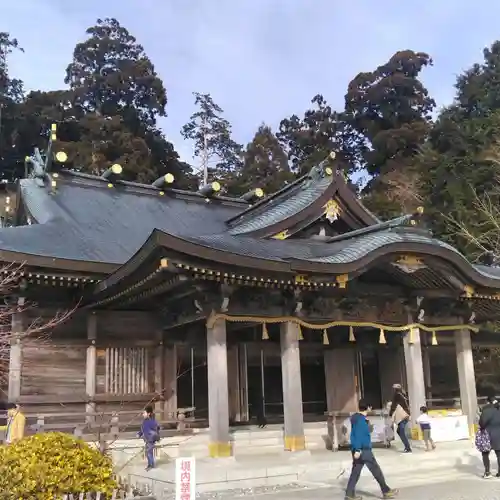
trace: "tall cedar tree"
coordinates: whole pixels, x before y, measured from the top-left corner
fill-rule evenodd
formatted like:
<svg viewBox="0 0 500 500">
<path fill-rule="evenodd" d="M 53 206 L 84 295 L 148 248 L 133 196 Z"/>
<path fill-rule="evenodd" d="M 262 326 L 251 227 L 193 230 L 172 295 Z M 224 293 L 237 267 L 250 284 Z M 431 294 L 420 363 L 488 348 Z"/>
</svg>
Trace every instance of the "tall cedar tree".
<svg viewBox="0 0 500 500">
<path fill-rule="evenodd" d="M 20 124 L 18 113 L 19 104 L 24 97 L 23 84 L 19 79 L 12 78 L 8 70 L 8 56 L 15 50 L 22 50 L 19 45 L 16 39 L 10 37 L 9 33 L 0 32 L 0 179 L 12 180 L 22 174 L 23 157 L 19 152 L 17 146 L 17 130 Z"/>
<path fill-rule="evenodd" d="M 34 92 L 29 95 L 22 107 L 21 114 L 25 121 L 21 130 L 23 149 L 31 142 L 37 145 L 45 138 L 52 121 L 60 122 L 58 136 L 61 142 L 59 146 L 69 154 L 68 166 L 84 172 L 100 175 L 113 163 L 120 163 L 123 167 L 123 179 L 141 182 L 149 182 L 166 173 L 171 172 L 180 186 L 187 181 L 187 165 L 180 162 L 172 144 L 167 141 L 156 125 L 157 116 L 166 116 L 165 108 L 167 103 L 166 91 L 150 60 L 136 40 L 116 19 L 98 19 L 96 25 L 87 29 L 87 39 L 75 47 L 72 61 L 67 68 L 65 81 L 70 87 L 68 91 Z"/>
<path fill-rule="evenodd" d="M 341 116 L 332 110 L 322 95 L 316 95 L 311 101 L 312 109 L 307 110 L 301 119 L 296 114 L 281 121 L 277 137 L 283 148 L 287 153 L 293 172 L 299 176 L 304 175 L 326 158 L 333 151 L 337 153 L 337 165 L 347 174 L 351 173 L 356 167 L 357 162 L 354 154 L 360 148 L 355 148 L 352 141 L 357 139 Z"/>
<path fill-rule="evenodd" d="M 366 205 L 380 216 L 386 218 L 396 215 L 400 212 L 400 207 L 386 197 L 391 178 L 401 174 L 412 165 L 413 160 L 428 136 L 432 124 L 430 115 L 435 107 L 435 102 L 419 79 L 419 75 L 424 68 L 432 64 L 432 60 L 428 54 L 406 50 L 395 53 L 388 62 L 371 72 L 358 74 L 350 83 L 345 98 L 345 118 L 357 135 L 358 156 L 363 158 L 363 166 L 371 177 L 364 191 Z"/>
<path fill-rule="evenodd" d="M 264 190 L 265 194 L 270 194 L 280 189 L 294 178 L 288 164 L 288 160 L 287 156 L 270 127 L 263 124 L 258 129 L 253 139 L 247 146 L 243 156 L 243 164 L 237 175 L 231 182 L 228 187 L 228 193 L 234 195 L 242 195 L 256 188 L 260 188 Z"/>
<path fill-rule="evenodd" d="M 476 198 L 487 198 L 492 207 L 500 206 L 500 195 L 498 161 L 500 130 L 500 41 L 496 41 L 491 47 L 484 50 L 484 61 L 480 64 L 476 64 L 457 78 L 455 102 L 441 112 L 430 135 L 429 143 L 418 158 L 417 166 L 423 183 L 422 196 L 426 203 L 434 232 L 459 248 L 473 258 L 485 253 L 485 248 L 479 249 L 468 237 L 464 237 L 459 225 L 475 237 L 480 237 L 496 231 L 499 238 L 498 230 L 500 220 L 493 221 L 488 213 L 478 211 L 474 202 Z"/>
<path fill-rule="evenodd" d="M 234 180 L 242 166 L 241 156 L 242 152 L 242 146 L 232 139 L 232 128 L 228 120 L 223 117 L 224 110 L 213 100 L 210 94 L 193 93 L 198 110 L 190 116 L 189 121 L 181 128 L 181 134 L 186 139 L 194 142 L 194 156 L 199 160 L 199 176 L 201 185 L 205 182 L 204 175 L 206 169 L 208 174 L 207 181 L 217 180 L 223 184 L 223 189 L 226 193 L 229 184 L 234 184 Z"/>
</svg>

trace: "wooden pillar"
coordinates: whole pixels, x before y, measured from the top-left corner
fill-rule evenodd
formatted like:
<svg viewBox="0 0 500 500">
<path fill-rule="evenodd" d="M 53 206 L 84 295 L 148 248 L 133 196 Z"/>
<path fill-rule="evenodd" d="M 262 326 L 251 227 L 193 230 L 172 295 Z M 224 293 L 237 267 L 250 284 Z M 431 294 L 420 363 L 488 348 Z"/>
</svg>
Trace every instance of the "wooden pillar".
<svg viewBox="0 0 500 500">
<path fill-rule="evenodd" d="M 467 329 L 462 329 L 455 332 L 455 342 L 459 380 L 462 413 L 468 417 L 469 428 L 472 435 L 476 421 L 477 407 L 477 397 L 474 366 L 470 331 Z"/>
<path fill-rule="evenodd" d="M 248 369 L 247 344 L 239 344 L 238 354 L 239 360 L 238 366 L 239 370 L 240 412 L 240 422 L 248 422 L 250 419 L 249 411 L 248 394 Z"/>
<path fill-rule="evenodd" d="M 155 347 L 154 358 L 154 388 L 156 400 L 155 401 L 155 413 L 159 415 L 163 415 L 165 395 L 164 394 L 164 372 L 163 361 L 164 357 L 163 338 L 163 332 L 159 330 L 156 334 L 157 347 Z"/>
<path fill-rule="evenodd" d="M 352 412 L 357 410 L 358 404 L 358 400 L 356 374 L 356 349 L 348 348 L 339 349 L 325 349 L 324 354 L 325 380 L 326 384 L 327 404 L 328 412 Z"/>
<path fill-rule="evenodd" d="M 231 444 L 229 436 L 229 413 L 228 390 L 228 361 L 226 335 L 226 322 L 222 319 L 218 319 L 207 326 L 207 360 L 208 384 L 209 430 L 210 441 L 209 446 L 209 455 L 214 458 L 225 457 L 229 457 L 232 453 Z"/>
<path fill-rule="evenodd" d="M 178 372 L 177 349 L 175 345 L 164 346 L 163 352 L 164 382 L 164 403 L 163 412 L 165 420 L 173 420 L 177 418 L 177 384 Z"/>
<path fill-rule="evenodd" d="M 87 318 L 87 338 L 89 342 L 86 355 L 86 393 L 87 397 L 86 410 L 86 422 L 90 423 L 95 420 L 96 406 L 95 402 L 96 388 L 96 380 L 97 358 L 96 348 L 97 330 L 97 315 L 93 310 Z"/>
<path fill-rule="evenodd" d="M 15 403 L 19 400 L 21 393 L 21 381 L 22 359 L 22 345 L 21 340 L 25 329 L 24 316 L 23 312 L 16 312 L 12 314 L 11 325 L 10 359 L 9 363 L 8 398 L 9 402 Z"/>
<path fill-rule="evenodd" d="M 409 332 L 404 335 L 403 339 L 405 362 L 407 381 L 407 389 L 409 400 L 412 427 L 412 436 L 418 435 L 418 429 L 416 424 L 416 420 L 420 413 L 420 407 L 426 404 L 424 375 L 420 329 L 414 327 L 413 332 Z M 394 381 L 394 383 L 399 383 L 399 381 Z"/>
<path fill-rule="evenodd" d="M 432 399 L 432 388 L 431 375 L 430 354 L 429 349 L 431 348 L 427 345 L 422 348 L 423 365 L 426 394 L 426 399 L 428 400 Z"/>
<path fill-rule="evenodd" d="M 227 353 L 228 357 L 228 386 L 229 408 L 229 420 L 233 422 L 241 422 L 240 393 L 239 361 L 238 350 L 238 345 L 234 345 L 229 348 Z"/>
<path fill-rule="evenodd" d="M 283 393 L 284 417 L 284 440 L 285 450 L 290 451 L 300 451 L 305 450 L 305 441 L 303 415 L 303 409 L 300 366 L 299 327 L 296 323 L 290 322 L 281 323 L 280 339 Z"/>
</svg>

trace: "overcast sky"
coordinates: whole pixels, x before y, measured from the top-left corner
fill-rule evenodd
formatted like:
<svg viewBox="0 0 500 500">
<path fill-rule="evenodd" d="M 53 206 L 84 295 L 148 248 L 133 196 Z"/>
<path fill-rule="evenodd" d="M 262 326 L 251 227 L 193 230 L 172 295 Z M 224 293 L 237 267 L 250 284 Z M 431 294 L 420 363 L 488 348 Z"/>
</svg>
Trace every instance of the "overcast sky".
<svg viewBox="0 0 500 500">
<path fill-rule="evenodd" d="M 456 0 L 452 2 L 429 0 L 407 2 L 388 0 L 88 0 L 81 1 L 53 0 L 9 0 L 2 2 L 0 31 L 7 31 L 18 40 L 26 52 L 13 55 L 9 61 L 12 75 L 24 80 L 26 88 L 48 90 L 62 88 L 65 68 L 70 61 L 75 44 L 85 37 L 85 29 L 98 18 L 115 17 L 138 39 L 155 65 L 168 91 L 168 118 L 162 121 L 162 128 L 185 160 L 192 161 L 192 146 L 180 139 L 179 130 L 193 111 L 192 91 L 209 92 L 225 111 L 234 128 L 235 140 L 247 143 L 260 123 L 265 122 L 275 127 L 281 119 L 294 113 L 302 114 L 315 94 L 322 93 L 333 106 L 341 109 L 348 82 L 360 71 L 369 71 L 385 61 L 397 50 L 406 49 L 429 52 L 436 64 L 425 72 L 423 79 L 440 106 L 451 101 L 456 74 L 482 58 L 482 49 L 500 37 L 500 2 L 493 0 Z"/>
</svg>

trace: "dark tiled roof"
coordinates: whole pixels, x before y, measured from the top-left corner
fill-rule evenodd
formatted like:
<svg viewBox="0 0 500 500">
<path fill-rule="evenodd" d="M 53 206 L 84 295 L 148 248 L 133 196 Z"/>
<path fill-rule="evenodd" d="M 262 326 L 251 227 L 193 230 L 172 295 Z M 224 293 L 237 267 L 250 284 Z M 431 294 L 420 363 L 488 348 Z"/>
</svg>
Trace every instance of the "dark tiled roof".
<svg viewBox="0 0 500 500">
<path fill-rule="evenodd" d="M 158 190 L 130 185 L 118 185 L 108 189 L 107 183 L 99 179 L 65 173 L 60 176 L 56 193 L 52 194 L 35 179 L 22 180 L 20 186 L 23 204 L 38 224 L 0 229 L 0 253 L 13 252 L 45 257 L 53 261 L 59 259 L 120 265 L 127 263 L 155 231 L 196 244 L 193 251 L 199 252 L 204 247 L 230 254 L 281 263 L 281 268 L 300 269 L 300 262 L 321 265 L 330 265 L 338 272 L 342 271 L 342 266 L 351 264 L 385 248 L 400 249 L 406 244 L 425 251 L 425 247 L 437 249 L 464 268 L 468 274 L 494 287 L 500 279 L 500 269 L 495 267 L 473 266 L 453 247 L 411 227 L 398 227 L 405 217 L 328 241 L 314 240 L 288 240 L 260 239 L 228 231 L 227 220 L 233 219 L 247 207 L 244 203 L 229 199 L 206 202 L 202 196 L 172 191 L 161 197 Z M 294 197 L 300 197 L 294 189 L 289 190 L 294 196 L 280 198 L 280 206 L 303 207 L 306 199 L 310 203 L 332 182 L 325 177 L 319 177 L 301 186 L 301 201 L 298 205 Z M 263 224 L 271 223 L 284 215 L 268 208 L 257 219 Z"/>
<path fill-rule="evenodd" d="M 21 181 L 21 192 L 26 208 L 38 224 L 30 226 L 4 229 L 0 231 L 0 245 L 2 249 L 38 255 L 52 256 L 57 258 L 123 264 L 142 246 L 155 228 L 177 236 L 188 236 L 220 233 L 226 229 L 225 220 L 243 210 L 248 205 L 236 203 L 206 202 L 203 197 L 161 196 L 155 191 L 139 190 L 121 186 L 110 189 L 104 182 L 90 183 L 81 178 L 61 175 L 57 193 L 51 196 L 46 187 L 40 187 L 35 179 L 25 179 Z"/>
<path fill-rule="evenodd" d="M 325 175 L 321 172 L 317 171 L 313 171 L 310 176 L 304 176 L 303 178 L 284 189 L 274 195 L 267 198 L 238 216 L 235 220 L 230 221 L 231 229 L 229 230 L 230 234 L 237 235 L 247 234 L 270 227 L 281 221 L 288 219 L 298 214 L 306 209 L 321 197 L 332 184 L 337 177 Z"/>
</svg>

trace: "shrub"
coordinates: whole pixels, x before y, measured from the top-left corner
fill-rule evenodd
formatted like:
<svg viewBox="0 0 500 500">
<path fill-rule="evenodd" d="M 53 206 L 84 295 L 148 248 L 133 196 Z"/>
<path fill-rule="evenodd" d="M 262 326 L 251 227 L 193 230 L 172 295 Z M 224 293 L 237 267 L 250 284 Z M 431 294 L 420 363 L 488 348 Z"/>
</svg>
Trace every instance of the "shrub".
<svg viewBox="0 0 500 500">
<path fill-rule="evenodd" d="M 21 440 L 13 444 L 0 447 L 0 499 L 5 500 L 18 499 L 47 500 L 67 494 L 76 494 L 82 492 L 101 492 L 110 497 L 117 484 L 113 475 L 111 459 L 103 455 L 83 441 L 76 439 L 70 435 L 61 433 L 42 433 Z"/>
</svg>

